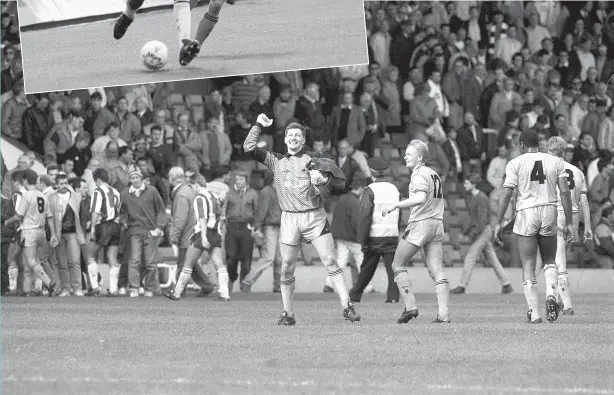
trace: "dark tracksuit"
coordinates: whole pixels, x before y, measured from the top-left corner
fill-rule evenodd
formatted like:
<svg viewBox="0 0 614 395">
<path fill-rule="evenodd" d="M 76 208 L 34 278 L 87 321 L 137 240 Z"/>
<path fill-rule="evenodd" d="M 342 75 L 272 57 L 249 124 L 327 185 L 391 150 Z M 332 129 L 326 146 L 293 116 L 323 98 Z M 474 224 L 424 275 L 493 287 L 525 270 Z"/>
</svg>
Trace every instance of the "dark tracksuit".
<svg viewBox="0 0 614 395">
<path fill-rule="evenodd" d="M 379 262 L 380 258 L 384 259 L 386 270 L 388 277 L 387 301 L 399 300 L 399 291 L 394 279 L 394 273 L 392 269 L 392 264 L 397 246 L 399 241 L 398 236 L 384 237 L 371 237 L 370 234 L 373 219 L 374 203 L 374 194 L 373 190 L 369 188 L 365 188 L 361 201 L 360 217 L 357 235 L 357 240 L 363 247 L 364 258 L 361 266 L 357 284 L 350 290 L 350 299 L 353 301 L 360 301 L 364 290 L 373 278 Z"/>
<path fill-rule="evenodd" d="M 241 266 L 240 281 L 243 281 L 251 269 L 254 240 L 252 234 L 251 226 L 253 226 L 255 219 L 255 215 L 258 205 L 258 195 L 255 190 L 248 188 L 243 192 L 238 192 L 234 186 L 228 194 L 227 215 L 227 229 L 225 243 L 227 258 L 227 267 L 230 284 L 234 283 L 239 278 L 238 271 L 238 264 L 241 260 Z"/>
</svg>

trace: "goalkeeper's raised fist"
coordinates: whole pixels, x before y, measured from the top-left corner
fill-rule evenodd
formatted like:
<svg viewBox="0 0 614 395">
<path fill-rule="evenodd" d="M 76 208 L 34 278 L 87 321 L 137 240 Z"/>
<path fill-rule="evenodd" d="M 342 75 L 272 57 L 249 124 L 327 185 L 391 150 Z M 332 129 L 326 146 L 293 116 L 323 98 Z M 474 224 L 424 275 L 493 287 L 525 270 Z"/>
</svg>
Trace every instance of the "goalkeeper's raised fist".
<svg viewBox="0 0 614 395">
<path fill-rule="evenodd" d="M 257 123 L 263 125 L 261 126 L 267 127 L 271 126 L 273 122 L 274 121 L 270 119 L 264 114 L 260 114 L 257 118 Z"/>
</svg>

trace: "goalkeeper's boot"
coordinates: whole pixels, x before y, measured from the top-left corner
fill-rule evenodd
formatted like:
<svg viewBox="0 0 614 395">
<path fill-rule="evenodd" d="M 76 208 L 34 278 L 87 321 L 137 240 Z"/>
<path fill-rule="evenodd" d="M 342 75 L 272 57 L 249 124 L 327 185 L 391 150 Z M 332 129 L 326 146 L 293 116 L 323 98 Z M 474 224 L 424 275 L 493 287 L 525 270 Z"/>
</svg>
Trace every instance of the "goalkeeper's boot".
<svg viewBox="0 0 614 395">
<path fill-rule="evenodd" d="M 294 316 L 289 316 L 285 310 L 281 315 L 278 322 L 278 325 L 287 326 L 294 326 L 296 323 Z"/>
<path fill-rule="evenodd" d="M 561 310 L 561 315 L 571 315 L 571 316 L 575 315 L 574 310 L 573 308 L 571 308 L 567 309 Z"/>
<path fill-rule="evenodd" d="M 183 45 L 180 51 L 179 62 L 181 66 L 186 66 L 196 57 L 197 57 L 200 51 L 200 43 L 195 40 L 188 40 L 186 39 L 182 41 Z"/>
<path fill-rule="evenodd" d="M 445 318 L 443 319 L 438 315 L 434 321 L 431 322 L 434 323 L 447 323 L 449 324 L 451 322 L 449 318 Z"/>
<path fill-rule="evenodd" d="M 412 319 L 418 317 L 419 314 L 417 309 L 412 309 L 408 311 L 405 308 L 401 316 L 398 320 L 397 323 L 399 324 L 403 324 L 407 323 Z"/>
<path fill-rule="evenodd" d="M 176 296 L 173 289 L 171 288 L 163 290 L 162 289 L 162 294 L 167 298 L 174 301 L 179 301 L 180 299 L 180 298 Z"/>
<path fill-rule="evenodd" d="M 555 323 L 558 318 L 559 314 L 559 305 L 556 300 L 554 296 L 549 296 L 546 300 L 546 305 L 547 321 L 551 323 Z"/>
<path fill-rule="evenodd" d="M 357 322 L 361 320 L 361 315 L 355 311 L 354 305 L 350 302 L 349 302 L 347 307 L 344 310 L 343 315 L 345 319 L 351 322 Z"/>
<path fill-rule="evenodd" d="M 122 38 L 125 34 L 127 31 L 128 27 L 132 24 L 133 20 L 134 19 L 131 19 L 123 13 L 122 13 L 117 20 L 114 25 L 114 31 L 113 29 L 114 38 L 118 40 Z"/>
<path fill-rule="evenodd" d="M 535 319 L 537 320 L 532 320 L 532 311 L 530 308 L 527 313 L 527 317 L 528 321 L 527 322 L 531 324 L 540 324 L 542 323 L 542 319 L 541 318 Z"/>
</svg>

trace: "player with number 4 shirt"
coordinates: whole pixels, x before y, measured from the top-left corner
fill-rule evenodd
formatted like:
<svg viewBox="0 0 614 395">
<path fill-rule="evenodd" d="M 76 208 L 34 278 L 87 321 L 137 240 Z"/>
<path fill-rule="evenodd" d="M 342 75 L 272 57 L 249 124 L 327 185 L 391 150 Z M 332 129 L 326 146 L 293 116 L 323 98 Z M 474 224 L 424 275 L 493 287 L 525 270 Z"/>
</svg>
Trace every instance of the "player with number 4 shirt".
<svg viewBox="0 0 614 395">
<path fill-rule="evenodd" d="M 381 215 L 385 216 L 394 210 L 402 208 L 411 208 L 407 226 L 402 238 L 397 247 L 392 265 L 396 282 L 405 304 L 405 308 L 397 323 L 406 323 L 419 315 L 407 267 L 408 263 L 419 250 L 423 249 L 429 273 L 434 282 L 438 301 L 439 309 L 437 317 L 432 323 L 450 323 L 448 305 L 450 288 L 443 269 L 443 248 L 444 230 L 443 221 L 444 203 L 442 189 L 442 181 L 437 173 L 425 165 L 428 154 L 428 146 L 420 140 L 412 140 L 406 149 L 405 156 L 406 166 L 412 171 L 408 199 L 402 201 L 383 211 Z"/>
<path fill-rule="evenodd" d="M 559 200 L 557 185 L 560 191 L 560 198 L 565 217 L 563 232 L 565 242 L 572 240 L 572 209 L 568 176 L 563 160 L 559 157 L 537 151 L 540 143 L 536 132 L 530 131 L 522 133 L 520 144 L 523 154 L 510 161 L 507 165 L 503 192 L 498 210 L 495 237 L 501 243 L 502 221 L 514 191 L 517 190 L 516 215 L 513 231 L 517 236 L 518 247 L 523 268 L 523 288 L 529 308 L 527 315 L 529 323 L 541 323 L 538 301 L 537 282 L 535 273 L 538 248 L 543 262 L 546 285 L 546 313 L 549 322 L 555 322 L 559 314 L 559 306 L 556 300 L 558 281 L 558 270 L 555 261 L 557 246 L 557 204 Z"/>
</svg>

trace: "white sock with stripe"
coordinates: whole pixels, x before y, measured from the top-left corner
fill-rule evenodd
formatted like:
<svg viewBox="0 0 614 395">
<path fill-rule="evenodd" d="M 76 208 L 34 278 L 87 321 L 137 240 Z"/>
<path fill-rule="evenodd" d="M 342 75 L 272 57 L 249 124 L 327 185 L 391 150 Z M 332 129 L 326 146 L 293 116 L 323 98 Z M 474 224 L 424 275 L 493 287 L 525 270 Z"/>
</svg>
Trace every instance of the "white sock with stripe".
<svg viewBox="0 0 614 395">
<path fill-rule="evenodd" d="M 329 277 L 339 297 L 342 307 L 344 308 L 348 307 L 348 304 L 350 300 L 349 293 L 346 284 L 342 268 L 338 267 L 338 268 L 330 272 L 329 273 Z"/>
<path fill-rule="evenodd" d="M 295 277 L 286 280 L 282 279 L 280 287 L 281 289 L 282 299 L 284 310 L 289 316 L 293 316 L 293 298 L 295 287 Z"/>
<path fill-rule="evenodd" d="M 540 315 L 538 303 L 539 298 L 538 294 L 537 285 L 537 280 L 526 280 L 523 284 L 524 291 L 527 302 L 530 310 L 532 309 L 531 320 L 534 321 L 540 318 Z"/>
<path fill-rule="evenodd" d="M 219 287 L 219 292 L 221 297 L 224 298 L 229 298 L 229 290 L 228 286 L 229 282 L 229 275 L 226 267 L 220 267 L 217 271 Z"/>
<path fill-rule="evenodd" d="M 187 268 L 184 267 L 181 272 L 174 291 L 174 295 L 179 298 L 182 294 L 184 290 L 191 278 L 193 269 Z"/>
<path fill-rule="evenodd" d="M 449 307 L 448 309 L 450 289 L 448 279 L 441 279 L 435 283 L 435 289 L 438 301 L 438 305 L 439 309 L 438 311 L 438 315 L 440 319 L 444 319 L 449 318 Z"/>
<path fill-rule="evenodd" d="M 564 271 L 559 273 L 558 280 L 558 292 L 565 310 L 573 307 L 572 305 L 569 284 L 568 271 Z"/>
</svg>

